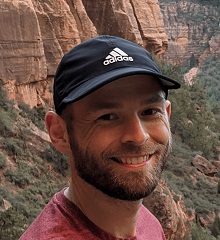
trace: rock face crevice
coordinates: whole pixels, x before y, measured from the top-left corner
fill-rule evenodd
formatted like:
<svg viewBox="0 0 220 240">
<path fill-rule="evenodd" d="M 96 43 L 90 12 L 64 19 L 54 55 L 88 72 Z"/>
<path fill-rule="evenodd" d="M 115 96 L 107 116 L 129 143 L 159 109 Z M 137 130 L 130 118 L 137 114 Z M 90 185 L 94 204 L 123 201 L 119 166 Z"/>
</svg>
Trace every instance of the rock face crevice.
<svg viewBox="0 0 220 240">
<path fill-rule="evenodd" d="M 26 83 L 37 80 L 44 79 L 47 77 L 46 70 L 46 61 L 43 48 L 43 44 L 41 40 L 41 35 L 37 17 L 36 13 L 34 10 L 33 5 L 31 1 L 26 1 L 18 2 L 14 1 L 12 2 L 5 2 L 1 3 L 0 14 L 0 55 L 0 78 L 5 82 L 12 80 L 16 80 L 17 83 Z"/>
</svg>

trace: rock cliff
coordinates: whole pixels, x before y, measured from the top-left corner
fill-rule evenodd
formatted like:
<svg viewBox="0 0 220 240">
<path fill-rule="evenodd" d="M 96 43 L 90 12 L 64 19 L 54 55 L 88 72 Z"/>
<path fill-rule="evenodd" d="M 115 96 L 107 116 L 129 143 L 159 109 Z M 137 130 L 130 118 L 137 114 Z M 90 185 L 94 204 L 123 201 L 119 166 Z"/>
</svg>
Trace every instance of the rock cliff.
<svg viewBox="0 0 220 240">
<path fill-rule="evenodd" d="M 143 203 L 160 221 L 164 230 L 167 240 L 180 240 L 189 235 L 190 231 L 190 221 L 193 221 L 195 218 L 195 214 L 191 211 L 187 211 L 181 195 L 177 195 L 169 189 L 164 181 L 161 181 L 160 183 L 152 194 L 146 198 L 145 198 Z"/>
<path fill-rule="evenodd" d="M 96 0 L 91 1 L 81 0 L 47 0 L 43 1 L 35 0 L 5 0 L 0 2 L 0 78 L 8 89 L 10 98 L 16 99 L 20 102 L 24 102 L 32 106 L 40 106 L 47 102 L 51 102 L 51 81 L 56 70 L 57 65 L 64 53 L 77 44 L 93 36 L 103 34 L 107 34 L 120 36 L 136 42 L 142 45 L 155 54 L 162 53 L 166 50 L 168 43 L 160 10 L 159 5 L 157 0 L 140 0 L 124 1 L 122 0 L 102 1 L 102 7 L 100 7 L 100 1 Z"/>
<path fill-rule="evenodd" d="M 143 46 L 155 54 L 160 54 L 160 58 L 174 64 L 184 63 L 188 64 L 193 53 L 198 64 L 202 64 L 206 59 L 209 54 L 219 54 L 220 42 L 219 7 L 211 5 L 201 5 L 183 0 L 177 1 L 151 0 L 135 0 L 125 1 L 121 0 L 101 1 L 101 6 L 99 0 L 87 1 L 89 0 L 59 0 L 55 1 L 49 0 L 42 1 L 38 0 L 4 0 L 0 2 L 0 78 L 9 90 L 9 96 L 13 99 L 24 102 L 32 106 L 40 106 L 51 101 L 51 82 L 58 63 L 65 52 L 75 45 L 93 36 L 103 34 L 110 34 L 120 36 L 130 40 L 134 41 Z"/>
<path fill-rule="evenodd" d="M 77 8 L 64 1 L 45 1 L 17 0 L 13 1 L 3 1 L 0 6 L 0 55 L 0 78 L 9 90 L 9 96 L 14 99 L 24 102 L 32 106 L 38 106 L 44 104 L 44 102 L 51 99 L 51 78 L 54 74 L 58 63 L 65 52 L 75 45 L 79 43 L 83 40 L 96 34 L 96 30 L 87 15 L 82 5 L 77 4 Z"/>
<path fill-rule="evenodd" d="M 219 20 L 220 8 L 211 4 L 203 5 L 195 3 L 192 3 L 192 1 L 175 1 L 175 0 L 167 2 L 168 1 L 160 0 L 160 6 L 165 26 L 166 32 L 168 36 L 168 49 L 164 55 L 163 54 L 163 59 L 167 61 L 172 64 L 178 64 L 183 63 L 188 64 L 190 58 L 192 54 L 194 54 L 198 63 L 201 64 L 207 57 L 210 53 L 215 54 L 219 54 L 219 50 L 220 44 L 219 40 L 220 36 L 220 29 Z"/>
</svg>

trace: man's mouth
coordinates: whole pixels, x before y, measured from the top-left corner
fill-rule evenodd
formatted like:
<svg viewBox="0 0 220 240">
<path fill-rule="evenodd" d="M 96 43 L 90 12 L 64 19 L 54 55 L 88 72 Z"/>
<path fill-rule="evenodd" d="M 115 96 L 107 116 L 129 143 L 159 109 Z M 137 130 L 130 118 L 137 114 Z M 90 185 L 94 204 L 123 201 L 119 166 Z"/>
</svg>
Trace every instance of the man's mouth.
<svg viewBox="0 0 220 240">
<path fill-rule="evenodd" d="M 145 163 L 151 159 L 152 154 L 147 154 L 149 155 L 139 156 L 133 156 L 119 157 L 115 158 L 117 157 L 112 157 L 111 159 L 119 163 L 127 164 L 132 165 L 138 165 L 144 163 Z"/>
</svg>

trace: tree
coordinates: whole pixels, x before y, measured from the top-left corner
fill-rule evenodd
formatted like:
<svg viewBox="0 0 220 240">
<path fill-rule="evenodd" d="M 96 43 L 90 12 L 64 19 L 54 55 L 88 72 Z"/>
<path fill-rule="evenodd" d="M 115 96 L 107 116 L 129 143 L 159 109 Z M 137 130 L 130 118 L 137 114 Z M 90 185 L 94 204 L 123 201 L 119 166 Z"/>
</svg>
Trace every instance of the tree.
<svg viewBox="0 0 220 240">
<path fill-rule="evenodd" d="M 192 53 L 190 59 L 190 68 L 192 68 L 197 66 L 197 61 L 195 57 L 194 53 Z"/>
<path fill-rule="evenodd" d="M 216 215 L 215 219 L 212 226 L 211 232 L 213 236 L 216 236 L 214 237 L 220 236 L 220 218 Z"/>
</svg>

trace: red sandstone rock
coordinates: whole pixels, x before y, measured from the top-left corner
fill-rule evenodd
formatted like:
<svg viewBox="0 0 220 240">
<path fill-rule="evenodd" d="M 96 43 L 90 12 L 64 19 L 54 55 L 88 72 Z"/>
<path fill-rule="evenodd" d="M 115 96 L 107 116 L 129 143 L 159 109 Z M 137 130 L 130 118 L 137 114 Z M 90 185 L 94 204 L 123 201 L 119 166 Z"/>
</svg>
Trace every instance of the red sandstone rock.
<svg viewBox="0 0 220 240">
<path fill-rule="evenodd" d="M 172 64 L 189 63 L 190 56 L 193 52 L 199 64 L 205 61 L 210 54 L 210 52 L 213 54 L 219 54 L 219 36 L 212 37 L 210 41 L 210 36 L 214 36 L 215 34 L 210 23 L 214 21 L 218 22 L 219 14 L 219 10 L 214 6 L 201 4 L 190 1 L 159 1 L 167 35 L 168 35 L 168 49 L 162 58 Z M 204 15 L 199 17 L 200 13 Z"/>
<path fill-rule="evenodd" d="M 209 42 L 210 48 L 210 52 L 213 54 L 220 54 L 220 34 L 217 35 L 212 37 L 210 41 Z"/>
<path fill-rule="evenodd" d="M 91 1 L 85 0 L 56 0 L 35 1 L 29 0 L 1 1 L 0 16 L 0 78 L 9 90 L 9 97 L 18 101 L 28 103 L 31 107 L 44 105 L 44 102 L 51 102 L 51 81 L 56 70 L 57 65 L 64 53 L 77 44 L 93 36 L 100 34 L 104 34 L 117 35 L 141 44 L 149 50 L 155 53 L 160 53 L 165 51 L 168 43 L 159 6 L 157 0 L 139 0 L 125 1 L 121 0 L 107 1 L 103 1 L 101 8 L 100 1 L 96 0 Z"/>
<path fill-rule="evenodd" d="M 218 171 L 217 167 L 215 166 L 209 161 L 203 157 L 199 155 L 195 155 L 197 156 L 193 159 L 192 164 L 195 168 L 204 174 L 210 176 L 214 176 Z"/>
<path fill-rule="evenodd" d="M 0 205 L 0 212 L 2 212 L 6 211 L 12 207 L 11 203 L 8 201 L 4 199 L 3 199 L 1 204 Z"/>
<path fill-rule="evenodd" d="M 220 160 L 218 161 L 211 161 L 211 164 L 215 166 L 218 172 L 220 172 Z"/>
<path fill-rule="evenodd" d="M 144 204 L 158 219 L 161 223 L 165 233 L 167 240 L 180 240 L 184 238 L 190 231 L 190 221 L 193 221 L 195 218 L 194 213 L 187 212 L 186 207 L 183 202 L 182 196 L 174 194 L 166 185 L 165 182 L 161 182 L 154 191 L 151 195 L 144 199 Z"/>
</svg>

